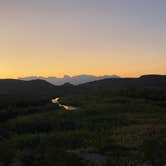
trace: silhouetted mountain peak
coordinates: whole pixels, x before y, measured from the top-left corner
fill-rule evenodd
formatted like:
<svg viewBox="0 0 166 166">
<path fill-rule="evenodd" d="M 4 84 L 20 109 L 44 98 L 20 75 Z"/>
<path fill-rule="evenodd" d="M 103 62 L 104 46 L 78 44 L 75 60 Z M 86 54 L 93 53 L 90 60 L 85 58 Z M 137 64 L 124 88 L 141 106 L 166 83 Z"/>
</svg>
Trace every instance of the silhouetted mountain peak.
<svg viewBox="0 0 166 166">
<path fill-rule="evenodd" d="M 42 95 L 51 94 L 52 92 L 55 88 L 55 86 L 51 84 L 44 80 L 37 79 L 37 80 L 26 81 L 10 79 L 1 79 L 0 82 L 0 94 L 3 95 L 9 95 L 7 94 L 14 95 L 30 95 L 34 96 L 35 95 L 37 96 Z"/>
<path fill-rule="evenodd" d="M 71 78 L 69 75 L 64 75 L 64 79 L 68 79 Z"/>
<path fill-rule="evenodd" d="M 50 86 L 51 85 L 52 87 L 52 84 L 45 80 L 40 79 L 36 79 L 34 80 L 26 81 L 24 82 L 31 83 L 42 84 L 45 85 L 43 84 L 48 85 Z"/>
<path fill-rule="evenodd" d="M 156 79 L 165 78 L 166 76 L 166 75 L 160 75 L 154 74 L 151 74 L 147 75 L 143 75 L 139 78 L 142 79 Z"/>
<path fill-rule="evenodd" d="M 35 76 L 31 77 L 19 78 L 21 80 L 31 80 L 40 79 L 45 80 L 50 83 L 54 85 L 62 85 L 66 83 L 71 83 L 69 84 L 77 85 L 89 82 L 100 80 L 108 78 L 118 78 L 120 77 L 116 75 L 112 75 L 108 76 L 110 75 L 98 76 L 91 75 L 81 74 L 83 75 L 72 76 L 72 77 L 68 75 L 64 75 L 64 77 L 63 78 L 51 77 L 33 77 Z"/>
<path fill-rule="evenodd" d="M 166 89 L 166 76 L 158 75 L 145 75 L 138 78 L 117 78 L 119 79 L 108 78 L 100 80 L 96 80 L 92 82 L 86 83 L 79 85 L 75 86 L 69 82 L 63 84 L 63 85 L 59 86 L 55 86 L 48 82 L 40 79 L 28 81 L 16 80 L 12 79 L 0 80 L 0 95 L 4 95 L 23 96 L 29 96 L 48 97 L 53 97 L 67 95 L 82 94 L 87 95 L 85 94 L 93 92 L 98 93 L 106 92 L 108 93 L 112 93 L 112 91 L 118 91 L 126 89 L 147 89 L 145 88 L 152 89 L 159 89 L 161 90 Z"/>
</svg>

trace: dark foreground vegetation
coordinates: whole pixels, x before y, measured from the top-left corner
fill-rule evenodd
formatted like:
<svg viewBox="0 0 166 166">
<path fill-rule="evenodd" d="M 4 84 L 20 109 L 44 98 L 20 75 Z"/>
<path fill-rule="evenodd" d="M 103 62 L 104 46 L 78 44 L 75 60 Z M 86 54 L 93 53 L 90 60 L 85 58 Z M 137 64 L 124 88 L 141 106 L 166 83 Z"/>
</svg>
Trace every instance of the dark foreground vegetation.
<svg viewBox="0 0 166 166">
<path fill-rule="evenodd" d="M 0 98 L 0 166 L 99 166 L 141 166 L 145 165 L 156 166 L 164 166 L 166 163 L 166 76 L 145 76 L 138 79 L 125 79 L 105 80 L 86 84 L 74 87 L 68 83 L 60 87 L 56 87 L 41 81 L 35 81 L 29 84 L 14 80 L 0 80 L 1 87 Z M 75 106 L 79 109 L 72 111 L 66 111 L 51 103 L 52 97 L 60 97 L 56 95 L 61 95 L 61 102 L 67 105 Z M 7 86 L 12 81 L 16 82 L 12 88 L 13 83 Z"/>
</svg>

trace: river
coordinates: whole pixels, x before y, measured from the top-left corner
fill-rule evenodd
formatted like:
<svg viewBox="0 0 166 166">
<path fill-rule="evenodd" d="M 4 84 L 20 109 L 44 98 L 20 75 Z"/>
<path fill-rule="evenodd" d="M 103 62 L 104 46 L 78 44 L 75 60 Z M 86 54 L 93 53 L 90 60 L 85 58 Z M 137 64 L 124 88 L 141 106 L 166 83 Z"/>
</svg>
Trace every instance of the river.
<svg viewBox="0 0 166 166">
<path fill-rule="evenodd" d="M 53 99 L 52 98 L 52 103 L 55 104 L 56 104 L 60 107 L 66 110 L 66 111 L 70 111 L 78 109 L 75 107 L 62 104 L 61 105 L 60 98 L 58 97 Z"/>
</svg>

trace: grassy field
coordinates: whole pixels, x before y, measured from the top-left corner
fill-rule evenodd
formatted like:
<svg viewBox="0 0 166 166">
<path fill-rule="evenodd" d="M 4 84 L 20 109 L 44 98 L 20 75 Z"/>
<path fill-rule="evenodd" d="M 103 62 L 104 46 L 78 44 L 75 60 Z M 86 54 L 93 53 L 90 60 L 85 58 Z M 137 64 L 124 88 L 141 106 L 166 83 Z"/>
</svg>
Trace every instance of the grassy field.
<svg viewBox="0 0 166 166">
<path fill-rule="evenodd" d="M 166 144 L 165 140 L 166 132 L 166 100 L 153 100 L 144 98 L 120 97 L 109 97 L 93 96 L 91 97 L 74 98 L 68 97 L 62 98 L 62 102 L 64 102 L 71 105 L 78 106 L 78 110 L 72 111 L 65 111 L 50 103 L 44 103 L 43 105 L 15 106 L 11 105 L 7 107 L 2 107 L 0 111 L 1 116 L 0 131 L 0 165 L 29 166 L 50 166 L 55 165 L 59 166 L 88 165 L 98 165 L 101 163 L 95 160 L 85 161 L 86 157 L 82 158 L 80 157 L 82 153 L 89 155 L 90 154 L 97 154 L 104 157 L 105 160 L 103 165 L 137 165 L 148 161 L 152 165 L 161 165 L 165 163 L 166 155 Z"/>
</svg>

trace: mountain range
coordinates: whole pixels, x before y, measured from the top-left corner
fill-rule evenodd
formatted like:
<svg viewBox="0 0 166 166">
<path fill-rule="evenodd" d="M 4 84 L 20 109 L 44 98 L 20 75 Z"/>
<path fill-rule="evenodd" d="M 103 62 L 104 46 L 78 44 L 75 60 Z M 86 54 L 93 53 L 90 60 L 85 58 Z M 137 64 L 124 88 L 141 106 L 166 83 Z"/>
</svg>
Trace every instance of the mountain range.
<svg viewBox="0 0 166 166">
<path fill-rule="evenodd" d="M 62 85 L 66 83 L 71 83 L 69 84 L 77 85 L 81 84 L 95 81 L 109 78 L 119 78 L 119 76 L 115 75 L 109 75 L 99 76 L 89 75 L 83 74 L 85 75 L 80 75 L 74 76 L 64 75 L 64 77 L 63 78 L 53 77 L 46 77 L 38 76 L 26 77 L 18 78 L 18 79 L 27 81 L 40 79 L 43 80 L 44 80 L 54 85 Z"/>
<path fill-rule="evenodd" d="M 166 91 L 166 76 L 164 75 L 147 75 L 137 78 L 109 78 L 95 81 L 78 85 L 73 85 L 69 83 L 66 83 L 62 85 L 58 86 L 56 86 L 44 80 L 38 80 L 40 79 L 28 81 L 9 79 L 1 79 L 0 82 L 0 96 L 19 96 L 30 97 L 28 96 L 37 97 L 48 98 L 52 97 L 72 95 L 76 95 L 101 94 L 109 94 L 120 91 L 127 90 L 129 89 L 131 91 L 138 90 L 142 89 L 142 91 L 149 90 Z"/>
</svg>

